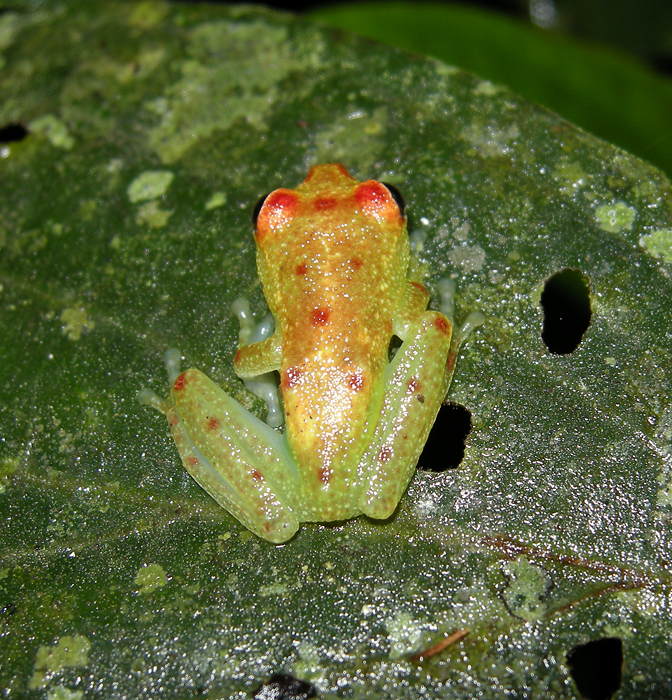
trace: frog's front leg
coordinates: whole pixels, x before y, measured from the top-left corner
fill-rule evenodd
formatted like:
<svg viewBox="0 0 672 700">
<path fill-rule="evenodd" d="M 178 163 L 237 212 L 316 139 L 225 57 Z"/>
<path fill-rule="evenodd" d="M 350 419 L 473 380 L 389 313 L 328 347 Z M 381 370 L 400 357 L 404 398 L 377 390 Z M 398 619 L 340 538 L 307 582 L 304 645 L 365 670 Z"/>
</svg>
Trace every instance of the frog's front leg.
<svg viewBox="0 0 672 700">
<path fill-rule="evenodd" d="M 452 323 L 455 283 L 451 280 L 442 280 L 439 286 L 444 313 L 425 310 L 428 296 L 422 285 L 410 281 L 394 323 L 394 332 L 403 339 L 402 345 L 386 369 L 384 380 L 385 384 L 382 407 L 372 440 L 362 460 L 367 488 L 359 503 L 362 512 L 374 518 L 387 518 L 393 513 L 413 474 L 415 466 L 447 392 L 451 380 L 460 343 L 472 329 L 482 324 L 486 318 L 479 312 L 471 313 L 458 333 L 453 335 Z"/>
<path fill-rule="evenodd" d="M 170 399 L 164 400 L 145 389 L 138 395 L 141 402 L 151 405 L 166 415 L 178 452 L 187 471 L 208 494 L 252 532 L 269 541 L 279 543 L 290 539 L 300 526 L 292 505 L 299 502 L 299 477 L 283 436 L 255 417 L 199 370 L 192 369 L 179 373 L 180 352 L 176 350 L 168 350 L 164 357 L 173 388 Z"/>
</svg>

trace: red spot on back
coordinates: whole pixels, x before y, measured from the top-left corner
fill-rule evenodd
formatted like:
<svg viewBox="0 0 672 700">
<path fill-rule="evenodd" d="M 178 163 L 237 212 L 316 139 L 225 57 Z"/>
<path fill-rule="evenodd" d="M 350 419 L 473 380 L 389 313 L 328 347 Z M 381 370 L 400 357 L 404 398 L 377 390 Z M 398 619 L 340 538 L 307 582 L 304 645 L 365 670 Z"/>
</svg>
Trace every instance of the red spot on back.
<svg viewBox="0 0 672 700">
<path fill-rule="evenodd" d="M 391 447 L 385 445 L 379 452 L 378 458 L 381 463 L 386 464 L 390 460 L 393 455 L 393 451 Z"/>
<path fill-rule="evenodd" d="M 239 363 L 242 353 L 242 349 L 238 349 L 234 357 L 234 364 L 235 364 Z"/>
<path fill-rule="evenodd" d="M 260 471 L 259 471 L 255 469 L 250 471 L 250 473 L 253 478 L 257 481 L 262 481 L 264 480 L 263 476 Z"/>
<path fill-rule="evenodd" d="M 352 270 L 355 271 L 359 270 L 363 265 L 363 264 L 362 260 L 356 257 L 354 257 L 349 260 L 349 265 Z"/>
<path fill-rule="evenodd" d="M 413 378 L 407 383 L 408 393 L 413 393 L 417 391 L 420 385 L 419 381 L 415 378 Z"/>
<path fill-rule="evenodd" d="M 326 197 L 318 199 L 314 202 L 314 207 L 319 210 L 333 209 L 336 205 L 337 201 L 334 197 Z"/>
<path fill-rule="evenodd" d="M 328 485 L 332 474 L 332 470 L 326 467 L 322 467 L 319 471 L 319 479 L 324 485 Z"/>
<path fill-rule="evenodd" d="M 181 373 L 177 378 L 174 383 L 173 388 L 174 391 L 180 391 L 186 386 L 187 382 L 185 375 L 185 373 Z"/>
<path fill-rule="evenodd" d="M 348 377 L 347 382 L 349 387 L 354 391 L 359 391 L 363 387 L 364 381 L 363 373 L 360 371 L 351 373 Z"/>
<path fill-rule="evenodd" d="M 221 426 L 221 422 L 218 418 L 214 417 L 210 417 L 207 422 L 207 426 L 208 430 L 214 431 L 219 429 Z"/>
<path fill-rule="evenodd" d="M 440 332 L 446 335 L 450 334 L 451 330 L 451 325 L 449 321 L 445 317 L 441 316 L 437 316 L 434 322 L 435 328 Z"/>
<path fill-rule="evenodd" d="M 299 384 L 302 376 L 302 371 L 295 367 L 289 367 L 285 372 L 283 379 L 283 389 L 289 389 L 293 388 Z"/>
<path fill-rule="evenodd" d="M 311 323 L 316 326 L 319 325 L 326 325 L 329 321 L 331 310 L 327 307 L 319 307 L 321 308 L 314 309 L 311 313 Z"/>
<path fill-rule="evenodd" d="M 296 275 L 305 275 L 307 271 L 307 265 L 304 263 L 298 264 L 295 270 Z"/>
</svg>

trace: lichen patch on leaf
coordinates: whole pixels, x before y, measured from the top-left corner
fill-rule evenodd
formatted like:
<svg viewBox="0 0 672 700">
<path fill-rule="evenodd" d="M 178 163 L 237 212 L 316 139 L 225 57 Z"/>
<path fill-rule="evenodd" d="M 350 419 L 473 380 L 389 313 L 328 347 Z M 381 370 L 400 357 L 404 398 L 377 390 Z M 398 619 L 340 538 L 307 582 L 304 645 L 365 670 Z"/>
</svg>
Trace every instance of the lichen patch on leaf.
<svg viewBox="0 0 672 700">
<path fill-rule="evenodd" d="M 148 594 L 164 586 L 169 581 L 165 571 L 161 565 L 156 563 L 152 563 L 141 567 L 136 576 L 133 582 L 139 587 L 138 594 Z"/>
<path fill-rule="evenodd" d="M 68 133 L 68 129 L 65 123 L 54 114 L 47 114 L 32 120 L 27 126 L 30 132 L 43 134 L 53 146 L 67 150 L 71 150 L 75 143 L 74 138 Z"/>
<path fill-rule="evenodd" d="M 133 203 L 142 202 L 155 199 L 163 196 L 167 191 L 174 178 L 174 172 L 163 170 L 153 170 L 151 171 L 145 171 L 138 175 L 129 185 L 127 189 L 127 193 L 129 200 Z"/>
<path fill-rule="evenodd" d="M 644 248 L 647 252 L 655 257 L 662 258 L 665 262 L 672 263 L 672 229 L 658 229 L 639 238 L 639 245 Z"/>
<path fill-rule="evenodd" d="M 63 334 L 67 336 L 70 340 L 76 341 L 80 340 L 82 333 L 95 329 L 95 322 L 90 318 L 86 309 L 82 306 L 76 306 L 64 309 L 61 314 L 60 319 L 62 323 L 62 328 Z"/>
<path fill-rule="evenodd" d="M 603 205 L 597 208 L 595 214 L 598 225 L 601 229 L 611 233 L 618 233 L 632 230 L 633 224 L 636 214 L 636 210 L 628 205 L 624 202 L 620 201 L 613 204 Z"/>
<path fill-rule="evenodd" d="M 87 637 L 78 634 L 73 636 L 63 636 L 52 646 L 40 646 L 37 652 L 33 673 L 27 686 L 33 691 L 47 684 L 52 676 L 67 668 L 87 666 L 88 662 L 88 655 L 92 644 Z"/>
</svg>

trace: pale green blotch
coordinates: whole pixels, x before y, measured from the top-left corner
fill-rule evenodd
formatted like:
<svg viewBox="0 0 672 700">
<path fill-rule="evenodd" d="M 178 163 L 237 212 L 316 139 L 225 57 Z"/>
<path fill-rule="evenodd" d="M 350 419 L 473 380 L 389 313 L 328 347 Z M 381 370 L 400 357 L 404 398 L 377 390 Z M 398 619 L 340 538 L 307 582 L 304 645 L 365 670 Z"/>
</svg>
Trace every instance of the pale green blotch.
<svg viewBox="0 0 672 700">
<path fill-rule="evenodd" d="M 141 567 L 136 576 L 133 582 L 139 587 L 138 594 L 148 594 L 166 585 L 168 579 L 164 569 L 161 565 L 154 563 Z"/>
<path fill-rule="evenodd" d="M 624 231 L 631 231 L 636 214 L 636 210 L 623 202 L 616 202 L 618 203 L 598 207 L 595 213 L 598 224 L 601 229 L 611 233 L 618 233 Z"/>
<path fill-rule="evenodd" d="M 7 49 L 12 43 L 21 26 L 21 17 L 18 13 L 12 12 L 6 12 L 0 16 L 0 51 Z"/>
<path fill-rule="evenodd" d="M 391 643 L 390 658 L 395 660 L 419 651 L 422 642 L 423 634 L 426 624 L 414 619 L 410 613 L 399 611 L 392 617 L 385 620 L 384 625 Z"/>
<path fill-rule="evenodd" d="M 483 80 L 476 86 L 474 90 L 474 94 L 478 95 L 489 96 L 493 96 L 507 89 L 503 86 L 495 84 L 487 80 Z"/>
<path fill-rule="evenodd" d="M 144 0 L 136 4 L 129 18 L 129 24 L 140 28 L 147 29 L 154 27 L 168 14 L 170 8 L 168 3 L 157 0 Z"/>
<path fill-rule="evenodd" d="M 655 257 L 662 258 L 665 262 L 672 263 L 672 229 L 659 229 L 643 236 L 639 239 L 639 243 L 647 252 Z"/>
<path fill-rule="evenodd" d="M 144 171 L 133 180 L 127 188 L 127 194 L 131 203 L 143 202 L 155 199 L 164 195 L 167 191 L 174 178 L 174 172 L 163 170 L 158 171 Z"/>
<path fill-rule="evenodd" d="M 152 200 L 141 205 L 138 210 L 136 217 L 136 222 L 140 225 L 146 225 L 150 228 L 160 228 L 165 227 L 172 213 L 167 210 L 161 209 L 158 200 Z"/>
<path fill-rule="evenodd" d="M 213 209 L 218 208 L 226 204 L 227 198 L 226 194 L 221 192 L 217 192 L 213 194 L 205 205 L 205 209 L 209 211 Z"/>
<path fill-rule="evenodd" d="M 88 662 L 88 656 L 91 646 L 90 641 L 84 635 L 62 636 L 53 646 L 40 646 L 37 653 L 33 673 L 28 683 L 28 688 L 34 690 L 44 686 L 53 675 L 67 668 L 86 666 Z"/>
<path fill-rule="evenodd" d="M 516 142 L 520 135 L 520 129 L 515 123 L 503 128 L 499 128 L 488 122 L 475 121 L 461 130 L 460 137 L 471 145 L 470 154 L 479 154 L 484 157 L 499 157 L 511 154 L 516 146 Z"/>
<path fill-rule="evenodd" d="M 462 245 L 456 246 L 449 251 L 447 255 L 450 262 L 455 266 L 459 266 L 465 274 L 471 272 L 477 272 L 481 270 L 485 262 L 485 252 L 483 248 L 477 244 L 473 246 L 463 243 Z"/>
<path fill-rule="evenodd" d="M 227 131 L 236 121 L 245 122 L 246 127 L 258 131 L 266 130 L 266 119 L 282 95 L 279 86 L 288 75 L 317 67 L 320 62 L 321 48 L 315 49 L 318 34 L 306 38 L 305 42 L 289 41 L 287 27 L 270 27 L 263 21 L 249 23 L 221 20 L 201 23 L 190 30 L 187 52 L 191 58 L 180 63 L 181 78 L 167 87 L 163 96 L 165 107 L 159 124 L 149 132 L 149 144 L 158 154 L 164 163 L 174 163 L 191 147 L 218 131 Z M 146 108 L 156 111 L 156 100 Z"/>
<path fill-rule="evenodd" d="M 60 684 L 47 692 L 47 700 L 81 700 L 84 694 L 84 690 L 72 690 Z"/>
<path fill-rule="evenodd" d="M 325 127 L 315 136 L 316 162 L 347 162 L 352 167 L 364 172 L 369 171 L 380 157 L 386 145 L 381 138 L 385 132 L 385 128 L 389 120 L 388 111 L 385 107 L 380 107 L 370 113 L 364 109 L 352 108 L 345 114 L 337 117 L 335 121 Z"/>
<path fill-rule="evenodd" d="M 285 583 L 276 582 L 265 586 L 261 586 L 259 589 L 259 595 L 263 597 L 271 596 L 276 595 L 286 595 L 288 592 L 288 585 Z"/>
<path fill-rule="evenodd" d="M 27 128 L 30 132 L 43 134 L 53 146 L 67 150 L 71 150 L 75 142 L 73 137 L 69 134 L 65 123 L 53 114 L 47 114 L 30 121 Z"/>
<path fill-rule="evenodd" d="M 565 194 L 574 194 L 587 184 L 588 177 L 577 162 L 564 161 L 556 166 L 553 171 L 552 176 L 558 185 L 561 192 Z"/>
<path fill-rule="evenodd" d="M 434 68 L 437 75 L 442 76 L 452 76 L 458 73 L 462 73 L 461 69 L 455 66 L 438 61 L 434 62 Z"/>
<path fill-rule="evenodd" d="M 83 332 L 95 329 L 95 322 L 89 318 L 88 314 L 85 308 L 81 307 L 70 307 L 63 310 L 60 317 L 62 324 L 62 331 L 71 341 L 78 341 L 81 337 Z"/>
<path fill-rule="evenodd" d="M 547 572 L 541 568 L 530 563 L 526 557 L 521 556 L 515 560 L 504 564 L 502 570 L 508 579 L 508 584 L 501 595 L 508 609 L 513 615 L 527 621 L 533 621 L 542 617 L 546 611 L 546 606 L 543 600 L 551 585 L 551 579 Z"/>
</svg>

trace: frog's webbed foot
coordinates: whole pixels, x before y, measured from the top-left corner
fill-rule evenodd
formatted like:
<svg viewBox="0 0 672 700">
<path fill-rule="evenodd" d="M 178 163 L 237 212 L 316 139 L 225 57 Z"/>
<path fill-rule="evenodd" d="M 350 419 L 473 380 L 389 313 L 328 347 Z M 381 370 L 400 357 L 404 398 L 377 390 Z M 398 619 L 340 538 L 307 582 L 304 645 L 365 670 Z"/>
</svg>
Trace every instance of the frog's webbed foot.
<svg viewBox="0 0 672 700">
<path fill-rule="evenodd" d="M 255 324 L 254 319 L 251 313 L 248 300 L 241 296 L 232 303 L 231 312 L 238 317 L 240 324 L 239 342 L 241 347 L 264 342 L 270 339 L 274 332 L 274 320 L 272 315 L 268 314 L 259 324 Z M 280 406 L 278 394 L 278 382 L 274 371 L 260 373 L 252 377 L 243 377 L 243 381 L 247 389 L 265 402 L 268 410 L 265 422 L 272 427 L 280 427 L 284 421 L 284 416 Z"/>
<path fill-rule="evenodd" d="M 450 349 L 447 364 L 448 371 L 444 395 L 447 392 L 460 348 L 465 339 L 470 335 L 473 330 L 484 324 L 486 319 L 484 314 L 479 311 L 472 311 L 457 330 L 453 329 Z M 444 278 L 438 281 L 437 287 L 441 298 L 440 310 L 450 321 L 452 325 L 454 321 L 454 312 L 456 292 L 456 284 L 454 280 L 449 278 Z"/>
<path fill-rule="evenodd" d="M 142 404 L 150 406 L 167 416 L 173 406 L 170 401 L 161 397 L 152 390 L 147 388 L 142 388 L 137 394 L 138 401 Z M 163 358 L 167 372 L 169 381 L 172 386 L 180 373 L 181 357 L 181 350 L 172 348 L 165 351 Z"/>
</svg>

